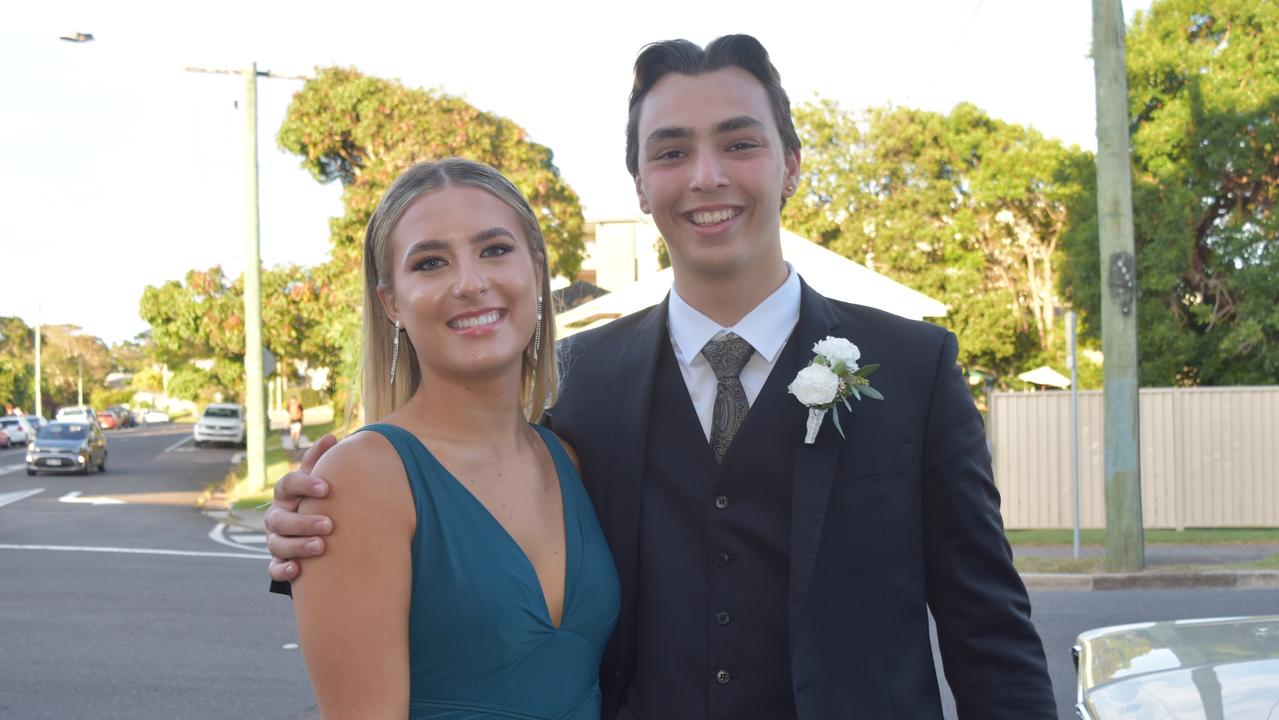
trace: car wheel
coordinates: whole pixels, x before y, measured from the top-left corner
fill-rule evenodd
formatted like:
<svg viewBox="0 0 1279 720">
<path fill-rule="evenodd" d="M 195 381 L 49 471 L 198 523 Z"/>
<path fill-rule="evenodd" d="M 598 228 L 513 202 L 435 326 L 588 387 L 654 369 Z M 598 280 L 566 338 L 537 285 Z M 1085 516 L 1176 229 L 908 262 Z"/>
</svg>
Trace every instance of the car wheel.
<svg viewBox="0 0 1279 720">
<path fill-rule="evenodd" d="M 27 475 L 32 476 L 36 475 L 37 473 L 36 471 L 30 468 L 27 468 L 26 471 Z"/>
<path fill-rule="evenodd" d="M 98 472 L 106 472 L 107 468 L 107 454 L 108 453 L 104 452 L 102 459 L 98 467 Z"/>
</svg>

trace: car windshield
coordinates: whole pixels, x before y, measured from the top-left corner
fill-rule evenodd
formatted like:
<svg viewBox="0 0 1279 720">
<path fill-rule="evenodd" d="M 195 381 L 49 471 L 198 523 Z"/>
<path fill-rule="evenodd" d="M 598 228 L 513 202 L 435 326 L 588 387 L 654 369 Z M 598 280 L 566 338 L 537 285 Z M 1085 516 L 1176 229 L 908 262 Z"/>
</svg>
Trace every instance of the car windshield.
<svg viewBox="0 0 1279 720">
<path fill-rule="evenodd" d="M 86 437 L 88 433 L 88 426 L 81 424 L 56 423 L 48 425 L 41 429 L 37 435 L 38 439 L 82 439 Z"/>
<path fill-rule="evenodd" d="M 235 408 L 228 408 L 208 407 L 204 413 L 204 417 L 211 418 L 239 418 L 239 410 Z"/>
<path fill-rule="evenodd" d="M 7 427 L 20 427 L 21 423 L 19 419 L 14 418 L 12 419 L 0 419 L 0 426 Z"/>
</svg>

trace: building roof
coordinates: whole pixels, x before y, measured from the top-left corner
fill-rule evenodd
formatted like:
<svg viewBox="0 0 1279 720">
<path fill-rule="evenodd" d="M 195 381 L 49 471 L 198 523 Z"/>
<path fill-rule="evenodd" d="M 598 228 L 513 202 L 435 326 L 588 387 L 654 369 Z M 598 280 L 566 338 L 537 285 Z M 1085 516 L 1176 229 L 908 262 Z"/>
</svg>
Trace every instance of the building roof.
<svg viewBox="0 0 1279 720">
<path fill-rule="evenodd" d="M 782 255 L 812 288 L 829 298 L 874 307 L 907 318 L 943 317 L 947 314 L 947 307 L 940 302 L 787 230 L 781 230 Z M 565 337 L 661 302 L 670 290 L 673 276 L 670 267 L 625 287 L 557 315 L 557 336 Z"/>
</svg>

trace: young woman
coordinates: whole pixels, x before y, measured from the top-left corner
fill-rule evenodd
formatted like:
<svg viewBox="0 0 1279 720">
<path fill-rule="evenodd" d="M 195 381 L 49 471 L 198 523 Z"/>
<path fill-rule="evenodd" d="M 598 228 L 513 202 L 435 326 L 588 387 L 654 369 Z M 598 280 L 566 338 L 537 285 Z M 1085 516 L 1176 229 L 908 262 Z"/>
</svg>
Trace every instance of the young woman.
<svg viewBox="0 0 1279 720">
<path fill-rule="evenodd" d="M 568 720 L 599 718 L 598 664 L 616 617 L 620 597 L 614 566 L 568 447 L 536 423 L 557 392 L 546 246 L 534 214 L 518 190 L 491 167 L 454 158 L 413 167 L 393 183 L 369 222 L 365 242 L 364 412 L 369 425 L 326 452 L 313 473 L 331 483 L 327 498 L 305 500 L 301 509 L 333 518 L 333 544 L 292 586 L 301 645 L 321 713 L 327 718 L 553 718 Z"/>
</svg>

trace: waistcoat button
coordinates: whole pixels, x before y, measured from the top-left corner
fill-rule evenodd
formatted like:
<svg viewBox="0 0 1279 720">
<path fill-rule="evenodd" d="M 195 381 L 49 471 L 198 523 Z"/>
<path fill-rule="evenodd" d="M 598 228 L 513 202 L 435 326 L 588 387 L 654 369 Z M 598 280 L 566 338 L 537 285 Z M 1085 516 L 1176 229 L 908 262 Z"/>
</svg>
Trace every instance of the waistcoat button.
<svg viewBox="0 0 1279 720">
<path fill-rule="evenodd" d="M 716 566 L 723 567 L 729 563 L 730 559 L 729 555 L 725 552 L 720 552 L 715 556 L 714 563 Z"/>
<path fill-rule="evenodd" d="M 715 505 L 717 509 L 723 510 L 727 508 L 729 504 L 729 498 L 725 495 L 718 495 L 715 500 Z"/>
<path fill-rule="evenodd" d="M 730 681 L 731 677 L 727 670 L 720 669 L 716 674 L 716 680 L 720 685 L 726 684 Z"/>
<path fill-rule="evenodd" d="M 724 611 L 719 611 L 716 615 L 716 620 L 719 625 L 727 625 L 731 621 L 731 617 L 728 612 Z"/>
</svg>

